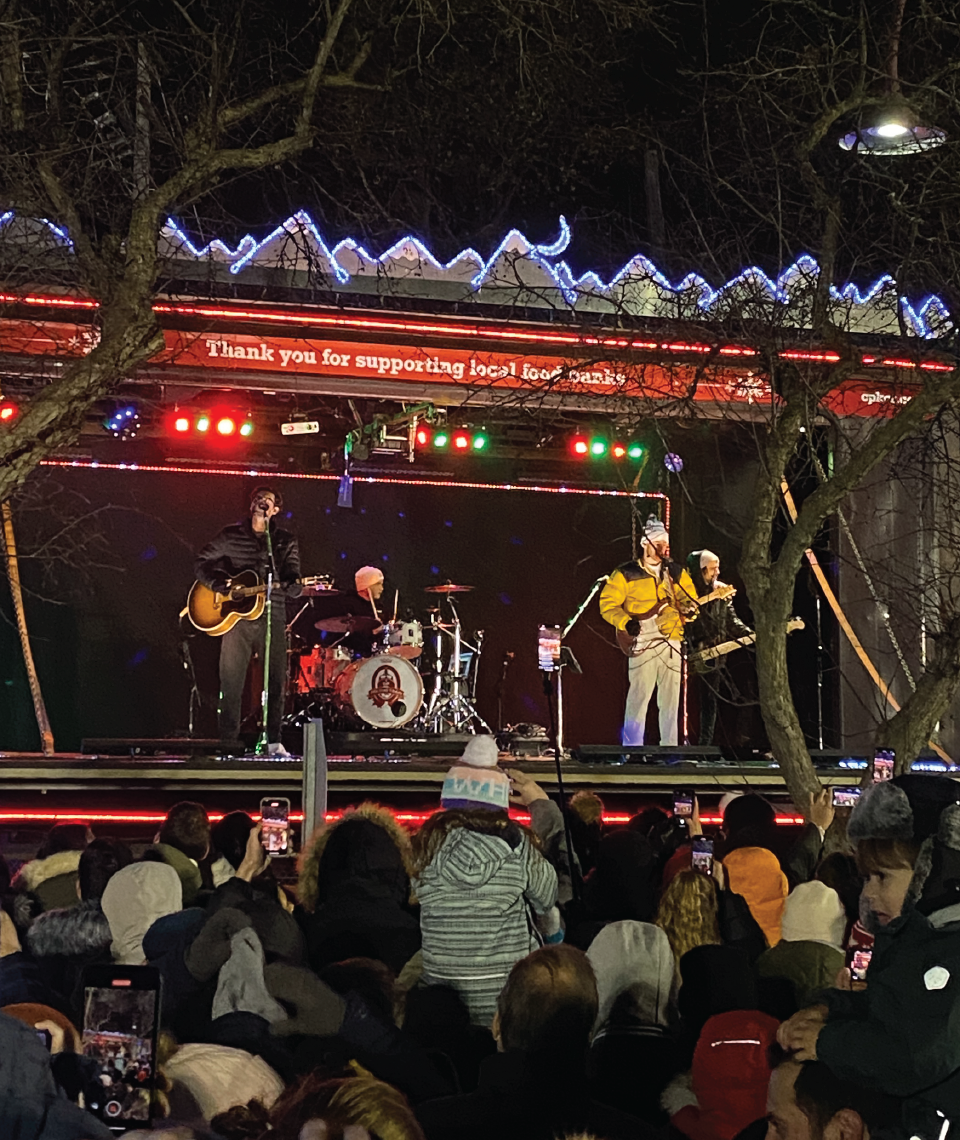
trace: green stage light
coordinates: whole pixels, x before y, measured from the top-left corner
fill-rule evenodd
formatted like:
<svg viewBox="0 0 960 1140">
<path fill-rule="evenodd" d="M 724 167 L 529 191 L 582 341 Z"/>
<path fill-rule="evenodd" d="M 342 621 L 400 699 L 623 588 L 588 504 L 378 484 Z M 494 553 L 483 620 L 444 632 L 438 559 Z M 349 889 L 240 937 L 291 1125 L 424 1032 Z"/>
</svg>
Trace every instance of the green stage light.
<svg viewBox="0 0 960 1140">
<path fill-rule="evenodd" d="M 472 445 L 473 449 L 480 452 L 486 448 L 488 441 L 487 436 L 482 433 L 477 433 L 473 436 Z"/>
<path fill-rule="evenodd" d="M 645 450 L 644 446 L 637 442 L 631 442 L 627 448 L 627 456 L 631 459 L 636 460 L 640 459 L 644 456 Z"/>
<path fill-rule="evenodd" d="M 594 438 L 590 443 L 590 453 L 593 457 L 600 458 L 606 455 L 608 447 L 607 441 L 600 438 Z"/>
<path fill-rule="evenodd" d="M 440 431 L 435 433 L 433 437 L 433 444 L 435 448 L 442 449 L 448 445 L 449 441 L 448 433 Z"/>
<path fill-rule="evenodd" d="M 246 421 L 240 426 L 239 432 L 242 437 L 248 437 L 252 435 L 254 431 L 254 424 L 250 421 Z"/>
</svg>

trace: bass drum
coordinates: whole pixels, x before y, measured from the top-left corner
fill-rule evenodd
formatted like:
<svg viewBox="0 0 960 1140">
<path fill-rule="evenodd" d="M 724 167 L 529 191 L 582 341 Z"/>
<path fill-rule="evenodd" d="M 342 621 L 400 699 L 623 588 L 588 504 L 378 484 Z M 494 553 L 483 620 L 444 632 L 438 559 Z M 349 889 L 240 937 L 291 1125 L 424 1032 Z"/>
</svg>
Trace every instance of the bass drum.
<svg viewBox="0 0 960 1140">
<path fill-rule="evenodd" d="M 348 716 L 352 715 L 375 728 L 390 729 L 404 726 L 416 717 L 423 703 L 423 684 L 417 669 L 405 658 L 387 654 L 382 654 L 352 662 L 334 680 L 334 702 L 340 711 Z"/>
</svg>

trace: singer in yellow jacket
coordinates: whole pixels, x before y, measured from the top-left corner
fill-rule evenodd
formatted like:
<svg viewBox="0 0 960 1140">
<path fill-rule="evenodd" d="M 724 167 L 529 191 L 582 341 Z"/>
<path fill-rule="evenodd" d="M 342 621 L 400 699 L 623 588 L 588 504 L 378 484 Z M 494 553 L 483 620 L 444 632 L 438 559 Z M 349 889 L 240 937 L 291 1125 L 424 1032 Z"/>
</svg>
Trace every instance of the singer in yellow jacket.
<svg viewBox="0 0 960 1140">
<path fill-rule="evenodd" d="M 648 707 L 653 694 L 657 691 L 661 746 L 678 744 L 678 715 L 681 684 L 681 645 L 683 634 L 683 611 L 696 609 L 696 589 L 686 569 L 672 577 L 668 571 L 669 537 L 662 523 L 651 517 L 643 527 L 643 560 L 625 563 L 611 574 L 600 596 L 600 615 L 618 630 L 623 630 L 635 638 L 635 654 L 628 659 L 629 685 L 621 740 L 626 746 L 654 743 L 645 739 L 645 725 Z"/>
</svg>

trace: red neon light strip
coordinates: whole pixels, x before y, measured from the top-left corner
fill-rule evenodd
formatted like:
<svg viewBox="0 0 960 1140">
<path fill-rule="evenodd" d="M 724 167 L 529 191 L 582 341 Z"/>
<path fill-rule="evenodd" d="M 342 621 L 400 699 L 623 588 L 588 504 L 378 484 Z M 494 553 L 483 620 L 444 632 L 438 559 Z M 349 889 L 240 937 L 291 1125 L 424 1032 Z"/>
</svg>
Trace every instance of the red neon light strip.
<svg viewBox="0 0 960 1140">
<path fill-rule="evenodd" d="M 503 484 L 431 479 L 357 475 L 353 477 L 356 483 L 446 487 L 467 489 L 505 491 L 525 491 L 599 497 L 618 497 L 632 499 L 657 499 L 666 501 L 669 522 L 669 500 L 667 494 L 655 492 L 640 492 L 501 483 Z M 42 460 L 40 466 L 69 468 L 171 473 L 213 476 L 219 475 L 251 477 L 257 476 L 308 481 L 339 481 L 341 476 L 328 474 L 261 472 L 254 468 L 217 468 L 101 462 L 93 460 L 63 460 Z"/>
<path fill-rule="evenodd" d="M 71 821 L 95 823 L 130 823 L 159 824 L 167 817 L 165 812 L 122 812 L 118 811 L 84 812 L 49 810 L 44 812 L 28 811 L 20 812 L 10 811 L 0 812 L 0 823 L 19 822 L 32 822 L 53 823 Z M 433 811 L 396 811 L 392 813 L 400 823 L 423 824 L 439 807 Z M 623 812 L 603 812 L 602 819 L 605 824 L 623 825 L 633 818 L 632 814 Z M 792 815 L 776 815 L 776 824 L 784 826 L 802 825 L 806 822 L 802 816 Z M 707 826 L 720 826 L 723 817 L 718 814 L 701 815 L 701 823 Z M 529 813 L 510 811 L 510 817 L 522 823 L 530 823 Z M 332 811 L 325 814 L 325 822 L 334 822 L 343 817 L 345 811 Z M 213 824 L 225 818 L 223 812 L 208 812 L 208 818 Z M 294 811 L 290 815 L 291 822 L 303 823 L 303 813 Z M 251 814 L 251 819 L 260 820 L 259 815 Z"/>
</svg>

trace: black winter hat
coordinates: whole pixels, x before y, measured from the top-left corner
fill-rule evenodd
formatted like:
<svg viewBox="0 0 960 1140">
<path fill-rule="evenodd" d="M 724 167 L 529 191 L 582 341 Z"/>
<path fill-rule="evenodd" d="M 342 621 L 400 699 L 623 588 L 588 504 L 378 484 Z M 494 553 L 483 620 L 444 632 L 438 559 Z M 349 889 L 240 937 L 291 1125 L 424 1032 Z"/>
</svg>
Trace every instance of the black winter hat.
<svg viewBox="0 0 960 1140">
<path fill-rule="evenodd" d="M 847 831 L 850 841 L 857 842 L 866 839 L 898 839 L 920 843 L 938 833 L 944 808 L 960 802 L 960 784 L 944 776 L 911 774 L 898 777 L 892 781 L 881 782 L 868 787 L 860 797 L 850 816 Z"/>
</svg>

